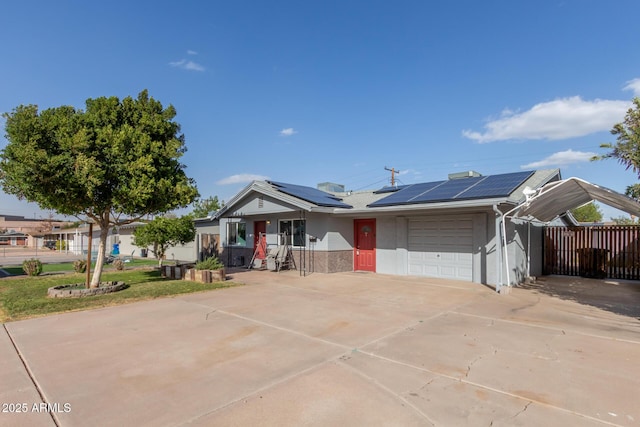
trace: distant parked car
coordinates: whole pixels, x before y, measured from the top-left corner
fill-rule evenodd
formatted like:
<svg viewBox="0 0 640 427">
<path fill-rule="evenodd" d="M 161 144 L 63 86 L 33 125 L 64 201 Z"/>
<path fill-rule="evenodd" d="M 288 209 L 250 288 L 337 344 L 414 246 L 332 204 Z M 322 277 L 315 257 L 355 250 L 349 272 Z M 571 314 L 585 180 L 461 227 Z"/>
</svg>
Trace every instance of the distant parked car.
<svg viewBox="0 0 640 427">
<path fill-rule="evenodd" d="M 55 250 L 56 248 L 56 242 L 54 241 L 46 241 L 43 246 L 51 250 Z"/>
</svg>

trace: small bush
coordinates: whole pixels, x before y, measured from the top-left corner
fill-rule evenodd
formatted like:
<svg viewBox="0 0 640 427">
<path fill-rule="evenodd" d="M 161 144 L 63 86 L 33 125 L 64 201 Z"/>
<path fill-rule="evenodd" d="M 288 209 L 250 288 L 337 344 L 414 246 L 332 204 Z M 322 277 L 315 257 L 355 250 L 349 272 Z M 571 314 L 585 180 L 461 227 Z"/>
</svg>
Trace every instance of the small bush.
<svg viewBox="0 0 640 427">
<path fill-rule="evenodd" d="M 55 246 L 56 250 L 61 251 L 66 250 L 66 242 L 62 240 L 56 240 L 55 242 Z"/>
<path fill-rule="evenodd" d="M 125 264 L 123 260 L 118 258 L 113 261 L 113 264 L 116 269 L 120 271 L 124 270 Z"/>
<path fill-rule="evenodd" d="M 75 260 L 73 264 L 74 271 L 77 273 L 82 273 L 86 272 L 87 264 L 88 263 L 84 260 Z"/>
<path fill-rule="evenodd" d="M 33 276 L 37 276 L 41 274 L 43 269 L 42 264 L 38 259 L 33 258 L 28 260 L 23 261 L 22 268 L 26 275 Z"/>
<path fill-rule="evenodd" d="M 216 257 L 211 257 L 201 261 L 197 262 L 195 266 L 196 270 L 215 270 L 220 269 L 224 267 L 224 264 Z"/>
</svg>

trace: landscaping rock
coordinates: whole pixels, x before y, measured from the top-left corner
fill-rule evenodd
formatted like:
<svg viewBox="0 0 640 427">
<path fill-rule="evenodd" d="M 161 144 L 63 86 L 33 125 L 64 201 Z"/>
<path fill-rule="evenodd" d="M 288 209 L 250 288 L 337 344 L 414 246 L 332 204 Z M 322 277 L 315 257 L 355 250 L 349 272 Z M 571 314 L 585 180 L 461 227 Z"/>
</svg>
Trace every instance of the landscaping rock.
<svg viewBox="0 0 640 427">
<path fill-rule="evenodd" d="M 84 283 L 64 285 L 57 286 L 49 288 L 47 295 L 51 298 L 73 298 L 91 296 L 100 295 L 119 291 L 126 288 L 127 286 L 125 282 L 117 281 L 113 281 L 109 282 L 101 282 L 97 288 L 86 288 Z"/>
</svg>

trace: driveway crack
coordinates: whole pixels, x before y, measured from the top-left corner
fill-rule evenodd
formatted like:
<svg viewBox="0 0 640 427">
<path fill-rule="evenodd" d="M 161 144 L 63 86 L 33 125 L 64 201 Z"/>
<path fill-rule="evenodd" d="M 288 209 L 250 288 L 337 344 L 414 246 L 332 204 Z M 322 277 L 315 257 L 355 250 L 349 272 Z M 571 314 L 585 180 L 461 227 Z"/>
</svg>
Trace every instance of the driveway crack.
<svg viewBox="0 0 640 427">
<path fill-rule="evenodd" d="M 525 412 L 532 403 L 532 401 L 528 401 L 525 405 L 524 408 L 514 415 L 512 418 L 513 419 L 517 418 L 520 415 Z"/>
<path fill-rule="evenodd" d="M 481 355 L 477 357 L 472 361 L 468 364 L 467 370 L 465 374 L 465 378 L 468 378 L 470 372 L 474 364 L 481 360 L 481 359 L 485 356 Z"/>
<path fill-rule="evenodd" d="M 33 373 L 29 367 L 25 359 L 19 349 L 16 343 L 8 329 L 4 323 L 3 327 L 10 341 L 15 352 L 22 364 L 28 376 L 35 388 L 42 402 L 42 403 L 49 405 L 42 390 L 37 382 Z M 60 425 L 55 415 L 52 411 L 47 411 L 49 414 L 54 424 L 59 427 Z"/>
</svg>

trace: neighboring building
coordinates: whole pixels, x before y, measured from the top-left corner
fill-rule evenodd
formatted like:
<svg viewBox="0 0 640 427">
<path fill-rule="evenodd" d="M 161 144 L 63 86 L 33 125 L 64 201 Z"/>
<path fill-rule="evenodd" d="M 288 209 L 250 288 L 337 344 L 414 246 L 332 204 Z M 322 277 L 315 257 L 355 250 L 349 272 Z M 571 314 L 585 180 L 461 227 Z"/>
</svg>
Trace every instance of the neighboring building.
<svg viewBox="0 0 640 427">
<path fill-rule="evenodd" d="M 543 188 L 564 182 L 558 169 L 483 176 L 473 171 L 450 175 L 447 180 L 394 187 L 386 187 L 375 191 L 347 192 L 323 191 L 309 187 L 272 181 L 255 181 L 239 192 L 216 216 L 220 221 L 220 236 L 223 243 L 221 259 L 230 266 L 249 265 L 258 245 L 260 234 L 265 235 L 267 247 L 288 244 L 292 249 L 299 270 L 306 272 L 369 271 L 388 274 L 439 277 L 493 285 L 516 284 L 528 277 L 542 274 L 543 225 L 575 205 L 555 213 L 543 221 L 514 217 L 513 210 Z M 639 211 L 640 205 L 615 192 L 614 198 L 619 198 L 633 210 Z M 572 224 L 571 216 L 556 218 L 555 223 Z M 568 199 L 570 203 L 583 198 L 580 189 Z M 321 188 L 342 189 L 338 184 L 323 183 Z M 505 214 L 506 239 L 502 238 L 501 228 Z M 571 182 L 561 187 L 568 189 L 575 187 Z M 548 214 L 555 209 L 544 207 Z"/>
<path fill-rule="evenodd" d="M 13 231 L 9 231 L 4 233 L 0 233 L 0 246 L 26 246 L 27 244 L 28 235 L 24 233 Z"/>
<path fill-rule="evenodd" d="M 61 241 L 60 247 L 62 247 L 64 252 L 79 255 L 86 254 L 89 243 L 89 227 L 86 223 L 78 227 L 55 230 L 49 233 L 46 237 L 48 240 Z M 94 225 L 92 229 L 92 233 L 91 252 L 97 252 L 100 239 L 100 226 Z M 118 237 L 116 229 L 112 228 L 107 239 L 106 255 L 111 252 L 114 244 L 118 242 Z"/>
<path fill-rule="evenodd" d="M 219 227 L 217 219 L 208 218 L 194 219 L 196 230 L 196 236 L 194 241 L 181 245 L 173 246 L 168 248 L 165 255 L 167 260 L 171 260 L 187 262 L 194 262 L 212 256 L 218 256 Z M 147 257 L 154 257 L 151 246 L 147 248 L 139 248 L 133 244 L 133 233 L 136 228 L 145 225 L 142 221 L 129 224 L 118 227 L 119 250 L 121 255 L 128 255 L 141 256 L 146 253 Z"/>
<path fill-rule="evenodd" d="M 0 230 L 6 230 L 10 232 L 22 233 L 26 238 L 19 240 L 23 243 L 18 243 L 17 246 L 40 247 L 48 240 L 47 234 L 52 231 L 58 230 L 72 223 L 71 222 L 52 219 L 31 219 L 23 216 L 7 215 L 0 214 Z"/>
<path fill-rule="evenodd" d="M 190 262 L 201 260 L 210 256 L 217 256 L 219 249 L 219 220 L 211 218 L 194 219 L 196 230 L 196 236 L 195 240 L 184 245 L 179 245 L 168 248 L 165 255 L 167 260 Z M 112 254 L 116 244 L 120 257 L 154 257 L 152 247 L 144 248 L 137 247 L 133 243 L 133 231 L 146 223 L 138 221 L 128 224 L 111 228 L 107 240 L 106 254 Z M 79 227 L 53 231 L 46 237 L 52 240 L 62 241 L 65 253 L 85 254 L 88 247 L 89 226 L 84 224 Z M 100 236 L 100 229 L 99 225 L 94 225 L 92 233 L 92 252 L 97 252 Z"/>
</svg>

